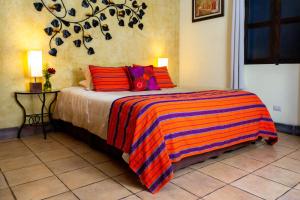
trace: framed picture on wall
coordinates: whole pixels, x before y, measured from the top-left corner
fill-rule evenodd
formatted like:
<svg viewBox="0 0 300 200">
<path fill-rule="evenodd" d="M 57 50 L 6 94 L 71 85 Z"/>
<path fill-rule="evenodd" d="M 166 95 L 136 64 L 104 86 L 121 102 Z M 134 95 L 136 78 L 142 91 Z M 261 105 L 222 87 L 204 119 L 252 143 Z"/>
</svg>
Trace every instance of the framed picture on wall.
<svg viewBox="0 0 300 200">
<path fill-rule="evenodd" d="M 192 15 L 193 13 L 192 21 L 195 22 L 206 20 L 210 19 L 224 16 L 224 0 L 192 0 L 193 7 L 192 10 L 193 10 Z"/>
</svg>

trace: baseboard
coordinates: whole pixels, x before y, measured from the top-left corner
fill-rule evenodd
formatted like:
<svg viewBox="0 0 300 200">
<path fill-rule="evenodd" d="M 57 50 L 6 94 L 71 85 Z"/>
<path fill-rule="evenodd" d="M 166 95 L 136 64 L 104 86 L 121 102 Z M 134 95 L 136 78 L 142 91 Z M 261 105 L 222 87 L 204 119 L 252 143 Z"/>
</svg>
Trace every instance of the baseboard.
<svg viewBox="0 0 300 200">
<path fill-rule="evenodd" d="M 279 123 L 275 123 L 276 128 L 278 132 L 288 133 L 289 134 L 296 135 L 300 136 L 300 126 L 296 126 L 283 124 Z"/>
<path fill-rule="evenodd" d="M 18 127 L 14 127 L 12 128 L 0 129 L 0 140 L 8 139 L 17 138 L 18 129 L 19 129 Z M 21 136 L 21 137 L 28 136 L 40 133 L 42 132 L 42 129 L 39 127 L 37 127 L 25 126 L 22 131 Z"/>
</svg>

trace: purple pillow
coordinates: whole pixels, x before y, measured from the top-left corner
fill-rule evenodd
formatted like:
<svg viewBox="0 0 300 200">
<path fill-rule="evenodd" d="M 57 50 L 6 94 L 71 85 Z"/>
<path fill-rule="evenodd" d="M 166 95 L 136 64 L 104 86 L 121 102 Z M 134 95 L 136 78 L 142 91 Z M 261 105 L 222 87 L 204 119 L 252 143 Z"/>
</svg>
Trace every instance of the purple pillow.
<svg viewBox="0 0 300 200">
<path fill-rule="evenodd" d="M 156 90 L 160 90 L 160 88 L 157 83 L 155 76 L 154 77 L 153 67 L 147 67 L 136 66 L 132 67 L 129 67 L 127 68 L 129 76 L 130 76 L 131 88 L 131 90 L 136 91 Z"/>
</svg>

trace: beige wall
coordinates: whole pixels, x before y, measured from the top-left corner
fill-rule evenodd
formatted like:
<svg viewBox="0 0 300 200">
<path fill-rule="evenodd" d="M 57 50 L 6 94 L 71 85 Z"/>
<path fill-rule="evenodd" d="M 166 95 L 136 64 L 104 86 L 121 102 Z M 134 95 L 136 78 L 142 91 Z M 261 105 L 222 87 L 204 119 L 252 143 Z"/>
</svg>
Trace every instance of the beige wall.
<svg viewBox="0 0 300 200">
<path fill-rule="evenodd" d="M 231 13 L 232 7 L 231 0 L 225 0 L 226 3 L 225 8 L 225 17 L 222 17 L 214 19 L 192 23 L 192 0 L 181 0 L 180 3 L 180 74 L 180 85 L 184 87 L 211 88 L 220 88 L 222 89 L 230 87 L 230 47 L 231 25 Z"/>
<path fill-rule="evenodd" d="M 13 98 L 13 92 L 17 90 L 24 90 L 27 86 L 29 81 L 26 71 L 27 66 L 26 55 L 27 50 L 34 49 L 40 49 L 44 50 L 44 62 L 57 69 L 57 74 L 52 78 L 53 88 L 62 88 L 74 85 L 83 77 L 80 68 L 84 68 L 89 64 L 95 64 L 107 66 L 127 65 L 134 63 L 145 64 L 154 63 L 157 57 L 162 56 L 169 58 L 170 72 L 175 82 L 178 82 L 178 74 L 179 56 L 178 52 L 179 22 L 179 0 L 143 0 L 149 5 L 143 20 L 145 27 L 142 32 L 138 29 L 122 28 L 117 25 L 115 18 L 108 20 L 113 38 L 112 40 L 106 41 L 98 35 L 94 40 L 93 45 L 97 54 L 92 56 L 88 56 L 83 48 L 74 48 L 72 42 L 75 38 L 74 35 L 58 49 L 58 54 L 57 59 L 47 55 L 49 38 L 43 30 L 50 22 L 53 18 L 45 11 L 39 13 L 32 7 L 33 0 L 23 0 L 21 1 L 1 1 L 0 6 L 0 103 L 0 129 L 5 128 L 18 126 L 21 121 L 21 111 L 17 106 Z M 80 7 L 81 1 L 73 1 L 69 0 L 74 6 L 78 2 L 77 7 Z"/>
<path fill-rule="evenodd" d="M 93 43 L 96 52 L 95 56 L 86 56 L 86 50 L 74 48 L 71 42 L 67 42 L 59 48 L 58 57 L 54 58 L 48 55 L 48 37 L 42 30 L 52 19 L 47 12 L 38 13 L 34 9 L 30 0 L 21 1 L 1 1 L 0 14 L 0 65 L 0 128 L 16 127 L 21 121 L 21 111 L 16 105 L 13 98 L 13 92 L 17 90 L 24 90 L 28 85 L 29 79 L 26 73 L 26 52 L 30 49 L 44 49 L 44 62 L 57 68 L 57 74 L 53 77 L 52 82 L 55 88 L 61 88 L 75 85 L 83 77 L 80 69 L 89 64 L 108 65 L 121 65 L 135 63 L 145 64 L 153 63 L 158 56 L 169 57 L 171 75 L 176 82 L 185 87 L 210 88 L 228 88 L 230 84 L 230 45 L 232 0 L 226 0 L 225 17 L 195 23 L 191 22 L 191 0 L 143 0 L 149 5 L 144 20 L 145 28 L 143 32 L 137 29 L 119 28 L 114 21 L 110 22 L 114 40 L 106 41 L 98 37 Z M 259 66 L 246 66 L 245 70 L 246 85 L 247 89 L 257 93 L 267 105 L 275 121 L 290 124 L 300 124 L 300 65 L 282 65 L 278 66 L 268 65 Z M 282 107 L 282 112 L 273 112 L 273 105 L 278 105 Z M 18 15 L 12 15 L 12 11 L 18 11 Z M 26 103 L 31 106 L 30 98 Z M 68 41 L 72 41 L 76 38 L 69 38 Z M 180 58 L 180 70 L 178 67 Z"/>
<path fill-rule="evenodd" d="M 300 64 L 282 64 L 277 66 L 275 65 L 251 65 L 245 66 L 245 78 L 246 88 L 251 91 L 259 95 L 264 102 L 267 106 L 271 114 L 274 121 L 276 122 L 293 125 L 300 125 Z M 281 107 L 281 112 L 275 111 L 273 109 L 273 105 Z"/>
<path fill-rule="evenodd" d="M 225 17 L 194 23 L 192 23 L 192 1 L 182 0 L 180 3 L 180 52 L 180 85 L 186 87 L 210 89 L 211 88 L 226 88 L 230 87 L 230 56 L 232 5 L 232 0 L 225 0 Z M 246 89 L 258 94 L 267 106 L 273 118 L 276 122 L 294 125 L 300 125 L 300 64 L 296 65 L 257 65 L 245 66 L 245 73 Z M 277 112 L 273 111 L 273 105 L 281 106 L 282 112 Z"/>
</svg>

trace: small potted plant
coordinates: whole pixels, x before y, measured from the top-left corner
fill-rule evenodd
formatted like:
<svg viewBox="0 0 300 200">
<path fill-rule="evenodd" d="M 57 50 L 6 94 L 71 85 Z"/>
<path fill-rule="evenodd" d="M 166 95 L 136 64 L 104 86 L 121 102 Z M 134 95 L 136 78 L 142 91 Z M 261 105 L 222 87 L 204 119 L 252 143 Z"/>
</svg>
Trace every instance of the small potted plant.
<svg viewBox="0 0 300 200">
<path fill-rule="evenodd" d="M 52 68 L 47 66 L 43 71 L 43 75 L 45 79 L 44 87 L 44 91 L 47 92 L 51 91 L 52 90 L 52 86 L 50 80 L 51 76 L 55 74 L 56 72 L 55 68 Z"/>
</svg>

